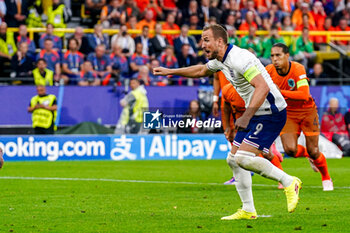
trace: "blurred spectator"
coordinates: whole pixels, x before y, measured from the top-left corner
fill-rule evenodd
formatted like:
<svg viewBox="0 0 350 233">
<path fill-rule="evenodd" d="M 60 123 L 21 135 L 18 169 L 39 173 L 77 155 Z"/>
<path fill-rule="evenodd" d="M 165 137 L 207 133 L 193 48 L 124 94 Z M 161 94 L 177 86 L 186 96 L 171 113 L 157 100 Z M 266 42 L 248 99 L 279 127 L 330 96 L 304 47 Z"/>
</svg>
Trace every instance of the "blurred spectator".
<svg viewBox="0 0 350 233">
<path fill-rule="evenodd" d="M 70 10 L 60 1 L 62 0 L 52 0 L 52 6 L 49 7 L 47 11 L 47 17 L 48 15 L 47 23 L 53 24 L 54 28 L 66 28 L 67 24 L 68 23 L 70 19 L 72 14 Z M 54 34 L 60 37 L 62 37 L 66 34 L 63 32 L 55 32 Z"/>
<path fill-rule="evenodd" d="M 28 51 L 29 55 L 34 57 L 36 48 L 34 41 L 32 40 L 28 37 L 28 33 L 26 25 L 23 24 L 19 26 L 19 34 L 16 39 L 17 45 L 22 42 L 26 42 L 28 45 Z"/>
<path fill-rule="evenodd" d="M 132 74 L 131 73 L 132 77 L 137 77 L 140 69 L 140 67 L 145 65 L 149 66 L 149 57 L 145 55 L 142 53 L 143 49 L 143 45 L 141 43 L 137 43 L 135 53 L 131 56 L 130 61 L 130 66 Z"/>
<path fill-rule="evenodd" d="M 232 28 L 236 28 L 235 21 L 235 16 L 232 14 L 228 15 L 227 17 L 224 25 L 227 30 L 228 31 L 234 29 Z"/>
<path fill-rule="evenodd" d="M 137 30 L 137 17 L 135 16 L 130 16 L 130 17 L 127 23 L 126 22 L 127 29 L 132 30 Z M 136 36 L 136 34 L 133 34 L 132 37 L 135 38 Z"/>
<path fill-rule="evenodd" d="M 102 8 L 107 4 L 106 0 L 85 0 L 86 10 L 90 12 L 90 16 L 92 21 L 90 25 L 90 27 L 92 27 L 97 24 L 98 20 L 99 15 L 100 16 Z"/>
<path fill-rule="evenodd" d="M 349 111 L 345 114 L 344 118 L 346 126 L 348 133 L 349 137 L 350 135 L 350 108 Z"/>
<path fill-rule="evenodd" d="M 335 29 L 332 25 L 332 18 L 328 16 L 327 16 L 324 21 L 324 24 L 319 27 L 318 30 L 321 31 L 335 31 Z M 315 39 L 315 43 L 323 43 L 323 44 L 327 43 L 327 36 L 316 36 Z"/>
<path fill-rule="evenodd" d="M 269 18 L 265 17 L 263 17 L 262 20 L 262 24 L 260 28 L 260 30 L 270 31 L 272 25 L 271 24 Z"/>
<path fill-rule="evenodd" d="M 241 40 L 240 47 L 248 50 L 254 54 L 258 57 L 260 57 L 262 54 L 262 44 L 259 37 L 256 36 L 256 28 L 252 26 L 249 29 L 248 35 L 241 38 Z"/>
<path fill-rule="evenodd" d="M 34 63 L 33 56 L 28 53 L 28 44 L 25 42 L 21 42 L 17 45 L 19 45 L 19 49 L 14 55 L 12 58 L 11 63 L 11 68 L 12 70 L 11 77 L 30 77 L 32 76 L 32 72 L 34 68 Z"/>
<path fill-rule="evenodd" d="M 221 9 L 218 7 L 219 1 L 220 0 L 210 0 L 210 2 L 209 13 L 210 17 L 214 17 L 216 18 L 218 23 L 222 22 L 221 21 L 222 13 L 223 13 Z"/>
<path fill-rule="evenodd" d="M 96 72 L 94 70 L 91 62 L 89 61 L 85 61 L 82 66 L 82 69 L 80 73 L 80 78 L 78 81 L 78 85 L 81 86 L 97 86 L 101 85 L 101 81 L 98 77 Z"/>
<path fill-rule="evenodd" d="M 124 55 L 128 57 L 132 56 L 135 50 L 135 43 L 133 38 L 128 34 L 126 25 L 122 25 L 120 29 L 118 34 L 114 35 L 111 40 L 112 46 L 118 46 L 122 48 L 122 51 Z"/>
<path fill-rule="evenodd" d="M 252 11 L 248 11 L 246 14 L 246 16 L 245 21 L 244 19 L 242 23 L 239 27 L 239 30 L 248 31 L 251 26 L 257 29 L 258 29 L 258 26 L 256 22 L 254 22 L 254 13 Z"/>
<path fill-rule="evenodd" d="M 342 31 L 346 32 L 350 31 L 350 26 L 349 28 L 347 20 L 346 18 L 342 18 L 341 20 L 340 18 L 339 25 L 334 29 L 337 31 Z M 345 40 L 337 40 L 336 43 L 341 46 L 345 46 L 349 45 L 349 41 Z M 339 37 L 341 37 L 340 35 Z"/>
<path fill-rule="evenodd" d="M 184 43 L 181 48 L 181 53 L 177 55 L 178 64 L 180 68 L 182 67 L 186 67 L 191 66 L 197 64 L 196 59 L 190 52 L 191 48 L 190 44 Z"/>
<path fill-rule="evenodd" d="M 180 27 L 176 24 L 175 23 L 175 15 L 174 13 L 170 13 L 167 15 L 166 22 L 162 25 L 162 29 L 165 30 L 180 30 Z M 174 45 L 174 43 L 173 41 L 177 36 L 173 34 L 174 35 L 167 34 L 165 36 L 171 45 Z"/>
<path fill-rule="evenodd" d="M 183 8 L 181 13 L 180 15 L 182 24 L 189 24 L 190 17 L 192 14 L 196 14 L 197 15 L 199 19 L 199 23 L 202 28 L 204 25 L 204 15 L 202 11 L 198 5 L 198 2 L 195 0 L 190 0 L 188 8 Z"/>
<path fill-rule="evenodd" d="M 182 45 L 185 44 L 186 44 L 190 45 L 189 52 L 195 58 L 198 51 L 195 40 L 193 37 L 188 35 L 188 31 L 189 29 L 188 25 L 185 25 L 185 24 L 181 26 L 181 32 L 180 36 L 175 39 L 174 42 L 174 46 L 175 52 L 176 54 L 180 54 L 182 49 Z"/>
<path fill-rule="evenodd" d="M 316 27 L 319 28 L 323 27 L 325 19 L 327 16 L 324 10 L 323 5 L 321 1 L 316 1 L 315 3 L 314 1 L 313 11 L 311 12 L 315 21 Z"/>
<path fill-rule="evenodd" d="M 73 38 L 77 40 L 79 45 L 78 48 L 79 48 L 79 52 L 83 53 L 85 56 L 89 54 L 91 52 L 93 52 L 93 48 L 90 48 L 88 37 L 85 35 L 82 27 L 76 27 L 76 29 L 72 37 L 68 39 L 70 39 Z"/>
<path fill-rule="evenodd" d="M 68 48 L 67 52 L 63 55 L 62 62 L 62 73 L 63 73 L 62 77 L 67 85 L 68 81 L 69 83 L 74 84 L 78 83 L 80 79 L 80 71 L 82 70 L 82 66 L 84 59 L 84 55 L 78 51 L 79 46 L 79 42 L 76 39 L 72 38 L 68 41 Z"/>
<path fill-rule="evenodd" d="M 37 60 L 36 64 L 36 68 L 32 71 L 34 79 L 34 82 L 36 86 L 52 86 L 53 84 L 53 80 L 54 72 L 48 69 L 47 70 L 47 65 L 46 61 L 42 58 L 41 58 Z"/>
<path fill-rule="evenodd" d="M 260 16 L 258 12 L 256 11 L 255 4 L 254 0 L 247 0 L 245 3 L 245 7 L 241 8 L 240 13 L 241 11 L 242 19 L 243 19 L 243 23 L 251 21 L 251 20 L 256 22 L 257 25 L 262 25 L 262 21 Z M 247 15 L 249 11 L 250 12 L 248 16 L 248 17 L 252 18 L 251 19 L 247 19 Z M 250 23 L 249 24 L 250 26 Z"/>
<path fill-rule="evenodd" d="M 179 68 L 178 61 L 176 57 L 175 58 L 174 50 L 173 46 L 169 45 L 166 48 L 164 53 L 159 57 L 160 65 L 160 66 L 173 69 L 174 68 Z"/>
<path fill-rule="evenodd" d="M 148 104 L 147 92 L 144 87 L 144 86 L 140 84 L 140 81 L 136 79 L 132 79 L 130 82 L 131 91 L 120 101 L 120 105 L 124 108 L 123 109 L 117 124 L 115 133 L 139 133 L 143 122 L 143 115 L 144 111 L 148 111 L 149 103 Z"/>
<path fill-rule="evenodd" d="M 342 135 L 340 134 L 348 135 L 346 127 L 344 120 L 343 114 L 342 114 L 338 111 L 339 105 L 338 99 L 336 98 L 331 98 L 329 101 L 329 106 L 328 111 L 323 114 L 321 124 L 321 131 L 331 142 L 334 133 L 338 134 Z"/>
<path fill-rule="evenodd" d="M 313 72 L 309 75 L 308 76 L 310 80 L 311 86 L 320 85 L 331 85 L 331 83 L 326 81 L 321 80 L 326 78 L 328 78 L 327 77 L 323 71 L 323 67 L 322 64 L 318 63 L 315 63 L 313 67 Z"/>
<path fill-rule="evenodd" d="M 93 67 L 97 74 L 99 78 L 108 84 L 108 82 L 111 76 L 112 68 L 111 62 L 108 55 L 106 53 L 106 49 L 105 45 L 101 44 L 97 45 L 95 49 L 95 53 L 92 53 L 88 55 L 87 60 L 91 62 L 93 66 Z"/>
<path fill-rule="evenodd" d="M 283 18 L 282 25 L 282 30 L 287 31 L 294 31 L 294 27 L 291 21 L 291 17 L 288 15 L 287 15 Z M 286 45 L 290 48 L 291 48 L 295 40 L 295 37 L 293 36 L 285 35 L 284 37 L 283 35 L 283 40 L 284 40 Z"/>
<path fill-rule="evenodd" d="M 96 24 L 94 27 L 94 33 L 88 37 L 90 47 L 92 48 L 96 48 L 97 45 L 103 44 L 106 48 L 107 50 L 109 47 L 109 40 L 108 36 L 103 34 L 103 32 L 102 34 L 103 28 L 101 24 Z"/>
<path fill-rule="evenodd" d="M 272 2 L 271 4 L 271 8 L 263 15 L 264 18 L 268 18 L 269 20 L 270 25 L 280 25 L 282 23 L 283 17 L 285 17 L 287 14 L 279 9 L 278 4 L 276 2 Z"/>
<path fill-rule="evenodd" d="M 142 20 L 138 22 L 136 26 L 138 30 L 142 30 L 143 27 L 147 25 L 148 26 L 150 30 L 154 30 L 156 22 L 153 18 L 154 13 L 153 12 L 152 10 L 146 10 L 144 19 L 142 19 Z"/>
<path fill-rule="evenodd" d="M 283 39 L 279 34 L 278 29 L 276 25 L 273 25 L 271 28 L 270 32 L 270 36 L 264 39 L 262 43 L 263 53 L 262 51 L 262 56 L 260 59 L 260 60 L 265 66 L 271 63 L 271 50 L 272 46 L 276 43 L 283 43 L 284 45 L 284 41 Z"/>
<path fill-rule="evenodd" d="M 300 8 L 295 9 L 292 15 L 292 22 L 294 25 L 296 27 L 302 24 L 303 24 L 303 15 L 306 14 L 308 15 L 308 24 L 314 26 L 312 27 L 316 27 L 315 21 L 312 14 L 309 9 L 309 4 L 305 2 L 302 1 L 304 0 L 298 0 L 297 5 L 298 7 L 300 3 Z"/>
<path fill-rule="evenodd" d="M 341 10 L 335 12 L 335 15 L 333 17 L 333 21 L 334 25 L 338 25 L 340 24 L 340 20 L 343 18 L 345 18 L 348 22 L 350 19 L 350 2 L 348 1 L 346 5 L 347 6 L 343 6 Z M 344 4 L 344 1 L 339 1 L 342 2 Z"/>
<path fill-rule="evenodd" d="M 120 82 L 125 84 L 125 80 L 129 78 L 129 63 L 127 57 L 124 56 L 122 52 L 122 48 L 117 45 L 115 45 L 111 54 L 110 53 L 110 58 L 112 69 L 112 76 L 117 82 L 121 81 Z"/>
<path fill-rule="evenodd" d="M 3 66 L 5 62 L 9 62 L 10 60 L 17 50 L 16 44 L 14 39 L 14 35 L 13 32 L 11 32 L 7 31 L 7 23 L 3 22 L 0 25 L 0 65 L 1 71 L 3 70 Z"/>
<path fill-rule="evenodd" d="M 44 42 L 44 49 L 41 50 L 39 54 L 37 54 L 37 60 L 40 58 L 42 58 L 46 61 L 48 69 L 49 69 L 54 72 L 55 76 L 54 79 L 57 83 L 59 81 L 61 72 L 60 63 L 60 56 L 57 51 L 53 49 L 53 41 L 50 39 L 46 39 Z"/>
<path fill-rule="evenodd" d="M 140 10 L 142 14 L 147 14 L 147 11 L 150 10 L 153 12 L 153 20 L 155 21 L 159 20 L 163 20 L 164 19 L 164 15 L 162 11 L 162 9 L 159 5 L 157 0 L 137 0 L 135 1 L 145 2 L 147 4 L 143 11 L 140 8 Z"/>
<path fill-rule="evenodd" d="M 197 15 L 196 14 L 192 14 L 190 17 L 189 28 L 189 30 L 202 30 L 202 28 L 199 24 L 199 19 Z M 193 35 L 194 39 L 195 37 L 197 47 L 198 47 L 198 43 L 199 43 L 201 39 L 201 35 Z"/>
<path fill-rule="evenodd" d="M 228 43 L 231 44 L 238 46 L 240 45 L 240 40 L 236 33 L 236 28 L 232 27 L 234 28 L 227 30 L 228 32 Z"/>
<path fill-rule="evenodd" d="M 26 24 L 28 27 L 29 28 L 41 28 L 43 27 L 42 18 L 41 19 L 43 12 L 42 1 L 40 0 L 34 0 L 30 1 L 32 2 L 28 9 L 29 13 L 27 18 L 26 20 Z"/>
<path fill-rule="evenodd" d="M 133 0 L 125 0 L 125 2 L 121 7 L 121 11 L 125 13 L 126 15 L 126 22 L 128 22 L 130 18 L 131 17 L 133 16 L 141 18 L 140 17 L 140 12 L 136 5 L 135 1 Z"/>
<path fill-rule="evenodd" d="M 2 23 L 6 14 L 7 10 L 5 2 L 5 0 L 0 0 L 0 24 Z M 0 163 L 0 167 L 1 169 L 1 165 Z M 1 155 L 1 151 L 0 153 Z M 1 160 L 1 157 L 0 159 Z M 0 162 L 1 164 L 1 161 Z"/>
<path fill-rule="evenodd" d="M 19 25 L 24 24 L 25 24 L 25 21 L 29 14 L 28 9 L 30 5 L 29 0 L 23 0 L 19 1 L 11 0 L 5 0 L 6 8 L 6 10 L 5 21 L 9 27 L 19 27 Z"/>
<path fill-rule="evenodd" d="M 185 116 L 182 120 L 185 122 L 192 121 L 193 119 L 196 121 L 201 120 L 199 121 L 203 121 L 203 119 L 201 115 L 199 102 L 196 100 L 192 100 L 189 105 L 189 107 L 188 111 L 184 114 Z M 195 123 L 194 125 L 193 123 L 194 127 L 191 127 L 191 124 L 186 124 L 184 125 L 188 127 L 182 127 L 184 128 L 178 127 L 177 129 L 177 133 L 199 133 L 203 130 L 203 126 L 202 128 L 197 128 Z"/>
<path fill-rule="evenodd" d="M 42 50 L 44 47 L 44 43 L 45 39 L 49 38 L 50 39 L 53 41 L 53 48 L 59 51 L 63 50 L 62 49 L 62 42 L 61 38 L 55 35 L 53 35 L 53 30 L 54 28 L 52 24 L 48 23 L 46 26 L 46 33 L 43 34 L 40 38 L 39 42 L 39 46 Z"/>
<path fill-rule="evenodd" d="M 137 72 L 137 76 L 134 76 L 134 78 L 136 78 L 141 81 L 139 82 L 146 86 L 150 86 L 151 84 L 151 82 L 149 74 L 149 67 L 145 65 L 143 65 L 139 67 L 139 71 Z"/>
<path fill-rule="evenodd" d="M 151 85 L 156 86 L 166 86 L 168 84 L 168 80 L 166 76 L 157 76 L 153 74 L 153 69 L 159 67 L 160 65 L 160 64 L 159 60 L 156 59 L 152 59 L 150 63 L 150 67 L 148 76 L 149 76 L 151 83 Z"/>
<path fill-rule="evenodd" d="M 176 4 L 176 2 L 179 0 L 159 0 L 159 4 L 162 9 L 165 16 L 169 15 L 168 14 L 168 13 L 175 12 L 178 10 Z"/>
<path fill-rule="evenodd" d="M 311 31 L 315 30 L 317 29 L 315 25 L 311 24 L 310 25 L 309 15 L 307 14 L 303 14 L 302 17 L 302 24 L 299 25 L 295 27 L 295 30 L 298 31 L 302 31 L 303 28 L 307 28 Z M 312 36 L 311 40 L 314 41 L 313 37 Z"/>
<path fill-rule="evenodd" d="M 173 46 L 169 45 L 168 45 L 165 50 L 165 51 L 158 59 L 160 62 L 160 66 L 168 68 L 179 68 L 178 60 L 177 59 L 174 53 L 174 49 Z M 167 77 L 170 78 L 177 78 L 179 77 L 169 76 Z M 167 80 L 164 80 L 165 83 L 168 83 Z"/>
<path fill-rule="evenodd" d="M 120 23 L 121 24 L 124 24 L 126 21 L 126 14 L 123 14 L 123 13 L 120 7 L 120 1 L 118 0 L 110 0 L 108 5 L 107 5 L 103 7 L 101 12 L 100 21 L 104 28 L 119 28 Z"/>
<path fill-rule="evenodd" d="M 302 35 L 298 37 L 293 47 L 292 53 L 293 55 L 293 59 L 299 62 L 304 65 L 305 69 L 307 69 L 309 64 L 315 60 L 316 58 L 316 53 L 314 52 L 313 43 L 310 39 L 309 32 L 308 28 L 303 28 Z"/>
<path fill-rule="evenodd" d="M 241 23 L 241 12 L 240 14 L 238 3 L 234 0 L 230 0 L 229 3 L 229 8 L 228 8 L 224 10 L 221 18 L 221 22 L 223 23 L 227 22 L 227 18 L 231 15 L 234 16 L 235 25 L 236 29 Z"/>
<path fill-rule="evenodd" d="M 162 35 L 162 25 L 159 23 L 157 23 L 155 27 L 155 34 L 153 38 L 151 40 L 150 38 L 150 43 L 149 52 L 152 58 L 156 58 L 159 57 L 169 43 L 167 39 Z"/>
<path fill-rule="evenodd" d="M 51 94 L 47 94 L 45 86 L 40 85 L 36 87 L 37 91 L 37 95 L 31 98 L 31 100 L 28 109 L 27 109 L 29 113 L 32 113 L 32 125 L 34 129 L 34 134 L 54 134 L 56 117 L 57 105 L 56 96 Z"/>
<path fill-rule="evenodd" d="M 209 10 L 209 0 L 201 0 L 200 3 L 200 9 L 203 14 L 204 18 L 204 25 L 208 24 L 209 22 L 209 20 L 211 16 Z"/>
<path fill-rule="evenodd" d="M 151 42 L 149 36 L 149 28 L 146 24 L 142 29 L 142 34 L 139 36 L 135 38 L 135 44 L 140 43 L 143 45 L 143 49 L 142 54 L 149 56 L 149 49 L 151 46 Z"/>
</svg>

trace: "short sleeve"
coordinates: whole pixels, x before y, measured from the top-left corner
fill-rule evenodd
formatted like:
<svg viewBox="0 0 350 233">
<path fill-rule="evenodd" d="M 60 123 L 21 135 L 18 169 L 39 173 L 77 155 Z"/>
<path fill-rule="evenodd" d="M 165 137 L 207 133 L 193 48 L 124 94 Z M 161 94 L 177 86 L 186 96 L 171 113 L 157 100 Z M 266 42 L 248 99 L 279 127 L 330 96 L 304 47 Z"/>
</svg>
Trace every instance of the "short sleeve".
<svg viewBox="0 0 350 233">
<path fill-rule="evenodd" d="M 304 66 L 298 63 L 295 63 L 294 75 L 297 88 L 297 89 L 303 86 L 309 86 L 308 81 L 308 80 Z"/>
<path fill-rule="evenodd" d="M 237 56 L 238 58 L 233 61 L 233 66 L 236 71 L 241 75 L 249 82 L 257 75 L 261 73 L 259 70 L 257 65 L 258 65 L 260 61 L 250 52 L 247 50 L 242 50 L 242 52 Z"/>
<path fill-rule="evenodd" d="M 215 72 L 220 71 L 221 69 L 220 65 L 219 67 L 219 62 L 215 59 L 213 60 L 208 60 L 210 61 L 206 63 L 206 66 L 210 71 Z"/>
</svg>

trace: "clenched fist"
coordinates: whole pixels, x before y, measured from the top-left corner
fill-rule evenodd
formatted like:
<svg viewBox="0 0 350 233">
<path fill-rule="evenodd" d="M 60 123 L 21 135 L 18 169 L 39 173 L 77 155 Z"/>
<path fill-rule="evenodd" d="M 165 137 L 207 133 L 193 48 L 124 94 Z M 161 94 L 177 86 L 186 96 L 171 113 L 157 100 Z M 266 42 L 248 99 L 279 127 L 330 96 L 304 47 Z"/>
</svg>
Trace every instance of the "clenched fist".
<svg viewBox="0 0 350 233">
<path fill-rule="evenodd" d="M 170 69 L 169 69 L 162 67 L 155 67 L 157 68 L 153 68 L 153 74 L 156 75 L 163 76 L 170 75 Z"/>
</svg>

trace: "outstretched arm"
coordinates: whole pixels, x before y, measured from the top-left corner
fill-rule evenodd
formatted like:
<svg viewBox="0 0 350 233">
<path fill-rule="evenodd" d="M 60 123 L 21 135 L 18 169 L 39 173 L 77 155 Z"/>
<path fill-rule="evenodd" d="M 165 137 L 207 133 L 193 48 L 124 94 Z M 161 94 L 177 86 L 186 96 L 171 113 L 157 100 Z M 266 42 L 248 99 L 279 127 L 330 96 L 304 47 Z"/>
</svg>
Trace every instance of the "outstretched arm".
<svg viewBox="0 0 350 233">
<path fill-rule="evenodd" d="M 153 74 L 156 75 L 161 76 L 174 75 L 187 77 L 192 78 L 196 78 L 209 76 L 214 73 L 208 69 L 206 65 L 193 65 L 195 66 L 186 67 L 182 68 L 172 69 L 162 67 L 158 67 L 153 69 Z"/>
</svg>

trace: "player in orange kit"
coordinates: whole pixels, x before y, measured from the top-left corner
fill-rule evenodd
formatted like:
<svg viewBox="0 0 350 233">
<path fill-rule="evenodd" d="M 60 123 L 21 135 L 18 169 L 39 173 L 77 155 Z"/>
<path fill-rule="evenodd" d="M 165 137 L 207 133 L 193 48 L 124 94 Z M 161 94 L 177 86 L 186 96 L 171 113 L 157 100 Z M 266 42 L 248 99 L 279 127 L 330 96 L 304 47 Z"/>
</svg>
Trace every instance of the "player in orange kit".
<svg viewBox="0 0 350 233">
<path fill-rule="evenodd" d="M 287 108 L 287 120 L 285 125 L 281 132 L 281 138 L 285 153 L 290 156 L 295 157 L 308 157 L 321 173 L 323 189 L 325 191 L 333 191 L 333 184 L 329 174 L 325 156 L 319 150 L 318 143 L 320 131 L 319 126 L 319 120 L 316 105 L 310 93 L 308 80 L 304 66 L 296 62 L 289 62 L 289 49 L 285 44 L 279 43 L 273 45 L 271 52 L 271 56 L 272 64 L 268 65 L 266 69 L 270 75 L 273 81 L 280 89 L 282 94 L 285 98 L 288 105 Z M 297 144 L 297 140 L 302 130 L 306 139 L 306 147 Z"/>
</svg>

